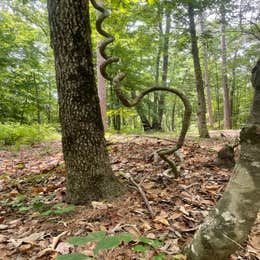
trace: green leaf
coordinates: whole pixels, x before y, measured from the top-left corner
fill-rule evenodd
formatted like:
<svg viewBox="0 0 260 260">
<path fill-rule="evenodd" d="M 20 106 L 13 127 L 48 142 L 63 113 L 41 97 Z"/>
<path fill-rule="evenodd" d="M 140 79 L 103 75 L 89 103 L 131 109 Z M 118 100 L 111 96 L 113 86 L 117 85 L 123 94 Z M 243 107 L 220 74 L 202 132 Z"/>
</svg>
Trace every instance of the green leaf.
<svg viewBox="0 0 260 260">
<path fill-rule="evenodd" d="M 74 210 L 75 208 L 75 206 L 73 205 L 69 205 L 68 207 L 56 209 L 54 212 L 57 214 L 61 214 L 68 213 Z"/>
<path fill-rule="evenodd" d="M 56 260 L 84 260 L 91 259 L 91 258 L 83 254 L 79 253 L 75 253 L 71 254 L 67 254 L 59 256 L 57 256 Z"/>
<path fill-rule="evenodd" d="M 33 204 L 33 208 L 36 209 L 43 209 L 45 206 L 45 204 L 41 202 L 36 202 Z"/>
<path fill-rule="evenodd" d="M 148 246 L 139 245 L 135 245 L 134 248 L 135 252 L 136 251 L 144 252 L 150 249 L 149 248 Z"/>
<path fill-rule="evenodd" d="M 43 216 L 48 216 L 52 214 L 54 212 L 52 210 L 48 210 L 40 214 Z"/>
<path fill-rule="evenodd" d="M 104 231 L 98 231 L 89 233 L 87 237 L 72 237 L 66 240 L 66 242 L 67 242 L 74 245 L 80 245 L 85 244 L 89 242 L 93 242 L 101 240 L 105 237 L 106 232 Z"/>
<path fill-rule="evenodd" d="M 29 206 L 25 207 L 22 207 L 18 209 L 23 212 L 23 211 L 27 211 L 33 208 L 31 207 L 33 206 Z"/>
<path fill-rule="evenodd" d="M 52 206 L 53 209 L 58 209 L 64 206 L 66 204 L 62 203 L 58 203 Z"/>
<path fill-rule="evenodd" d="M 158 239 L 154 240 L 150 239 L 146 237 L 141 237 L 139 238 L 140 242 L 142 242 L 151 246 L 154 248 L 157 248 L 160 244 L 161 243 Z"/>
<path fill-rule="evenodd" d="M 97 255 L 99 251 L 110 249 L 115 247 L 119 245 L 122 241 L 129 242 L 133 239 L 131 234 L 124 233 L 126 234 L 122 234 L 114 235 L 109 237 L 105 237 L 105 238 L 99 241 L 94 250 L 94 255 Z"/>
</svg>

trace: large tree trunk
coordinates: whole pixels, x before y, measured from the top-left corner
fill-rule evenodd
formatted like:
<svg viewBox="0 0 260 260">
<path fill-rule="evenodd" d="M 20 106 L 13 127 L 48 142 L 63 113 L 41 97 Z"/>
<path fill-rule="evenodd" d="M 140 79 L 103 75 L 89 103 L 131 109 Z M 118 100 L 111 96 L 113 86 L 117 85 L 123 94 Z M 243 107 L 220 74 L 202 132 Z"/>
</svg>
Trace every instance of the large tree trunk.
<svg viewBox="0 0 260 260">
<path fill-rule="evenodd" d="M 226 35 L 225 37 L 226 29 L 226 25 L 225 8 L 224 4 L 222 1 L 220 9 L 221 15 L 221 49 L 222 73 L 222 86 L 223 92 L 224 112 L 224 129 L 230 129 L 231 127 L 231 117 L 230 108 L 229 95 L 228 84 L 227 71 L 226 52 Z"/>
<path fill-rule="evenodd" d="M 104 136 L 104 132 L 93 68 L 91 46 L 88 1 L 84 0 L 73 1 L 71 0 L 48 0 L 48 6 L 51 37 L 51 44 L 54 51 L 55 61 L 56 77 L 59 101 L 59 110 L 62 132 L 62 144 L 67 177 L 67 202 L 75 204 L 82 204 L 97 200 L 105 199 L 119 194 L 122 190 L 121 185 L 114 176 L 109 161 Z"/>
<path fill-rule="evenodd" d="M 252 72 L 252 84 L 255 90 L 253 104 L 249 123 L 247 127 L 243 128 L 240 135 L 241 147 L 240 157 L 234 169 L 234 173 L 227 186 L 222 198 L 217 204 L 215 208 L 209 215 L 196 233 L 191 243 L 187 246 L 186 251 L 189 260 L 222 260 L 229 259 L 230 254 L 234 253 L 241 243 L 246 239 L 255 220 L 260 206 L 260 59 Z"/>
<path fill-rule="evenodd" d="M 204 35 L 202 40 L 203 50 L 203 54 L 204 76 L 206 89 L 207 97 L 207 105 L 208 111 L 209 123 L 210 127 L 214 128 L 214 121 L 212 105 L 211 96 L 211 89 L 209 79 L 208 60 L 208 52 L 206 38 L 205 40 Z M 205 30 L 204 25 L 204 16 L 202 12 L 200 21 L 201 29 L 202 34 L 203 34 Z"/>
<path fill-rule="evenodd" d="M 189 25 L 189 29 L 191 37 L 192 49 L 192 53 L 194 66 L 196 81 L 196 83 L 198 103 L 197 111 L 198 123 L 199 136 L 202 138 L 209 138 L 209 135 L 206 122 L 206 107 L 204 89 L 201 70 L 200 63 L 198 46 L 197 39 L 195 24 L 194 19 L 194 11 L 193 4 L 189 2 L 188 7 Z"/>
</svg>

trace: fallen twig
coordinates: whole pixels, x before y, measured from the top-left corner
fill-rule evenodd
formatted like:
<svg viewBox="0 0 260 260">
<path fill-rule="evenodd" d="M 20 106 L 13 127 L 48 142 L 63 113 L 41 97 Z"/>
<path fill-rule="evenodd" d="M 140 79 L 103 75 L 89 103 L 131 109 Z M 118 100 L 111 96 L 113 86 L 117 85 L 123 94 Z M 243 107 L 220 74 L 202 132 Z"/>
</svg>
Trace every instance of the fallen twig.
<svg viewBox="0 0 260 260">
<path fill-rule="evenodd" d="M 155 214 L 152 209 L 148 200 L 145 193 L 139 184 L 137 184 L 135 180 L 134 180 L 132 176 L 129 176 L 129 179 L 131 182 L 137 189 L 145 203 L 146 206 L 152 218 L 153 217 L 155 216 Z"/>
</svg>

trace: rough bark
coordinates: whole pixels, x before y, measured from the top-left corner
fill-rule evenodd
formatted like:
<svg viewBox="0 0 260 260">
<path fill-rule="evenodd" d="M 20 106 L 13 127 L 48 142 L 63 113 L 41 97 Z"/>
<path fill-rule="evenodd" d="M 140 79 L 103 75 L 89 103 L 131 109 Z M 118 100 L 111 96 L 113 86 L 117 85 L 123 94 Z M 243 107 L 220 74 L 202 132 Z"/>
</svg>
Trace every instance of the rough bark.
<svg viewBox="0 0 260 260">
<path fill-rule="evenodd" d="M 234 173 L 227 186 L 222 198 L 217 204 L 215 208 L 209 215 L 196 233 L 191 243 L 186 248 L 186 252 L 189 260 L 222 260 L 229 259 L 229 256 L 236 251 L 241 243 L 246 239 L 255 220 L 260 206 L 260 59 L 252 72 L 252 84 L 255 90 L 253 104 L 249 123 L 246 127 L 242 129 L 240 136 L 241 148 L 240 157 L 234 169 Z"/>
<path fill-rule="evenodd" d="M 227 70 L 226 51 L 226 35 L 225 37 L 226 31 L 226 23 L 225 8 L 224 3 L 221 3 L 220 14 L 221 12 L 221 52 L 222 70 L 221 68 L 222 76 L 222 86 L 223 92 L 224 112 L 224 129 L 230 129 L 231 127 L 231 116 L 230 109 L 229 96 L 228 83 Z"/>
<path fill-rule="evenodd" d="M 209 123 L 210 127 L 214 128 L 214 119 L 212 106 L 211 95 L 211 89 L 209 80 L 208 61 L 208 52 L 206 39 L 203 36 L 202 43 L 203 56 L 204 74 L 205 84 L 207 96 L 207 101 L 208 115 Z M 205 29 L 204 26 L 204 19 L 203 14 L 201 14 L 200 25 L 202 34 L 203 34 Z"/>
<path fill-rule="evenodd" d="M 51 44 L 54 51 L 57 88 L 58 88 L 59 110 L 62 132 L 62 145 L 65 163 L 67 178 L 67 202 L 75 204 L 83 204 L 95 200 L 106 199 L 120 194 L 122 187 L 113 174 L 109 161 L 104 136 L 104 132 L 93 68 L 91 46 L 88 1 L 84 0 L 72 1 L 74 0 L 48 0 L 48 6 L 50 30 L 51 34 Z"/>
<path fill-rule="evenodd" d="M 197 99 L 198 104 L 197 108 L 198 128 L 199 132 L 199 136 L 202 138 L 209 138 L 209 135 L 206 122 L 206 105 L 205 98 L 204 89 L 201 70 L 200 63 L 199 55 L 198 44 L 195 25 L 194 18 L 194 9 L 192 3 L 188 4 L 189 27 L 189 29 L 191 38 L 192 50 L 192 54 L 194 66 L 195 75 L 196 79 Z"/>
</svg>

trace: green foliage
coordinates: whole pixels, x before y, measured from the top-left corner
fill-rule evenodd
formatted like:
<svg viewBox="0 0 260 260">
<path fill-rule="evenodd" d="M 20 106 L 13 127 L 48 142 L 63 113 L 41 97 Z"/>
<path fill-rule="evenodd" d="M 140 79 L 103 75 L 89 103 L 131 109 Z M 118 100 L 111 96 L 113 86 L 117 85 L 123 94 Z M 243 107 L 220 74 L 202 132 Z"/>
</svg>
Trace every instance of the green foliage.
<svg viewBox="0 0 260 260">
<path fill-rule="evenodd" d="M 134 240 L 131 234 L 127 233 L 117 234 L 109 236 L 106 236 L 106 233 L 103 231 L 97 231 L 95 232 L 88 232 L 88 233 L 87 237 L 72 237 L 67 239 L 66 242 L 67 242 L 73 245 L 82 245 L 91 242 L 97 242 L 96 246 L 94 249 L 94 255 L 97 256 L 100 251 L 102 251 L 114 248 L 118 246 L 123 242 L 129 243 L 130 242 Z M 159 253 L 157 252 L 162 243 L 160 240 L 156 239 L 155 240 L 145 237 L 140 237 L 138 240 L 138 244 L 134 245 L 134 250 L 141 253 L 149 250 L 153 250 L 156 254 L 156 256 L 152 259 L 156 260 L 160 260 L 165 258 L 165 254 L 163 253 Z"/>
<path fill-rule="evenodd" d="M 48 140 L 57 139 L 59 136 L 55 128 L 49 125 L 23 125 L 11 123 L 7 124 L 0 124 L 0 146 L 9 145 L 14 145 L 18 147 L 23 144 L 28 145 L 34 144 L 41 141 Z"/>
<path fill-rule="evenodd" d="M 10 206 L 15 209 L 16 208 L 21 212 L 25 211 L 34 210 L 38 212 L 43 216 L 58 215 L 62 215 L 68 213 L 69 213 L 75 209 L 75 205 L 66 205 L 65 203 L 47 204 L 46 204 L 42 202 L 42 198 L 40 195 L 36 196 L 31 200 L 27 202 L 27 197 L 24 195 L 20 195 L 20 194 L 15 197 L 13 201 L 10 202 L 6 201 L 1 202 L 1 205 L 8 206 Z"/>
<path fill-rule="evenodd" d="M 86 237 L 73 237 L 69 238 L 66 242 L 67 242 L 73 245 L 80 245 L 85 244 L 89 242 L 94 242 L 102 240 L 105 236 L 106 232 L 102 231 L 97 231 L 95 232 L 88 232 L 88 236 Z"/>
<path fill-rule="evenodd" d="M 118 234 L 111 236 L 105 237 L 98 241 L 98 242 L 94 250 L 94 255 L 97 255 L 99 251 L 101 251 L 113 248 L 119 246 L 123 241 L 127 243 L 131 241 L 133 238 L 131 234 L 124 233 L 126 234 Z"/>
<path fill-rule="evenodd" d="M 132 235 L 127 233 L 117 234 L 110 236 L 105 236 L 106 233 L 103 231 L 97 231 L 95 232 L 88 232 L 88 236 L 86 237 L 72 237 L 66 240 L 66 242 L 67 242 L 74 245 L 80 245 L 85 244 L 89 242 L 97 242 L 97 244 L 94 250 L 94 255 L 98 255 L 99 252 L 119 246 L 123 241 L 128 243 L 129 242 L 133 240 L 133 239 Z"/>
</svg>

